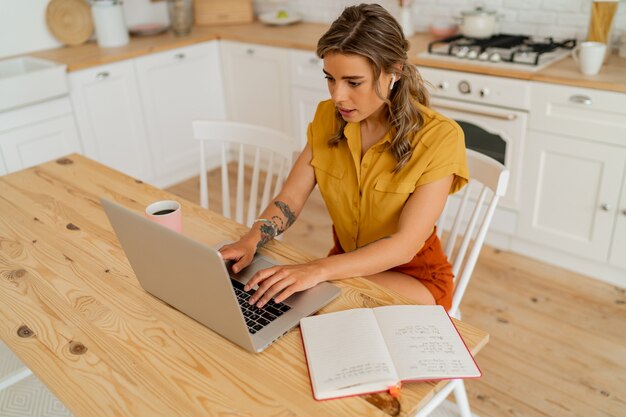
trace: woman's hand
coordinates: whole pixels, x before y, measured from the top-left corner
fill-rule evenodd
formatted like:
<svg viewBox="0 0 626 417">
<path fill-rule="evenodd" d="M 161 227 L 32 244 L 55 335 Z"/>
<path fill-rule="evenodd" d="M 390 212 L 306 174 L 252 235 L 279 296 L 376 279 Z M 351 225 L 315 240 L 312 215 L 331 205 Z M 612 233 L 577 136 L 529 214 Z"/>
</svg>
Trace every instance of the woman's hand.
<svg viewBox="0 0 626 417">
<path fill-rule="evenodd" d="M 252 239 L 244 237 L 238 241 L 224 246 L 219 249 L 220 254 L 225 261 L 231 260 L 233 263 L 231 268 L 234 273 L 237 273 L 250 264 L 257 250 L 257 243 Z"/>
<path fill-rule="evenodd" d="M 249 301 L 251 305 L 256 303 L 257 307 L 262 308 L 272 297 L 276 303 L 280 303 L 293 294 L 313 287 L 319 283 L 327 280 L 323 269 L 314 262 L 296 265 L 279 265 L 258 271 L 248 282 L 245 286 L 243 290 L 248 291 L 256 285 L 260 286 Z"/>
</svg>

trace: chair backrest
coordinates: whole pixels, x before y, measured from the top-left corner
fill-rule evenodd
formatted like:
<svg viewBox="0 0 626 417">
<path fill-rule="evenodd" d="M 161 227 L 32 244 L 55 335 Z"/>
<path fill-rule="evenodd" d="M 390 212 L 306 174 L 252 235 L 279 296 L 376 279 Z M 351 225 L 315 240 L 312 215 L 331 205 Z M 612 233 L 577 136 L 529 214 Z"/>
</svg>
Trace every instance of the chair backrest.
<svg viewBox="0 0 626 417">
<path fill-rule="evenodd" d="M 447 238 L 443 243 L 446 255 L 451 262 L 455 279 L 455 287 L 452 304 L 449 315 L 459 318 L 459 306 L 470 279 L 499 200 L 506 192 L 509 176 L 509 170 L 499 162 L 481 153 L 467 149 L 467 160 L 471 181 L 460 193 L 460 201 L 456 196 L 449 198 L 437 224 L 439 238 L 441 237 L 443 229 L 451 224 Z M 459 204 L 454 215 L 448 216 L 448 212 L 455 211 L 451 206 Z M 462 239 L 459 245 L 457 239 Z"/>
<path fill-rule="evenodd" d="M 202 207 L 209 208 L 206 159 L 209 150 L 220 148 L 222 201 L 223 215 L 250 227 L 259 214 L 279 191 L 290 170 L 295 149 L 295 144 L 286 134 L 269 128 L 236 122 L 224 121 L 200 120 L 192 122 L 194 138 L 200 141 L 200 203 Z M 235 208 L 235 215 L 231 216 L 230 187 L 228 164 L 233 161 L 231 152 L 236 153 L 237 177 Z M 249 198 L 247 204 L 246 216 L 244 221 L 244 199 L 246 183 L 248 181 Z M 252 175 L 246 180 L 246 165 L 252 166 Z M 259 186 L 263 170 L 265 172 L 262 193 Z"/>
</svg>

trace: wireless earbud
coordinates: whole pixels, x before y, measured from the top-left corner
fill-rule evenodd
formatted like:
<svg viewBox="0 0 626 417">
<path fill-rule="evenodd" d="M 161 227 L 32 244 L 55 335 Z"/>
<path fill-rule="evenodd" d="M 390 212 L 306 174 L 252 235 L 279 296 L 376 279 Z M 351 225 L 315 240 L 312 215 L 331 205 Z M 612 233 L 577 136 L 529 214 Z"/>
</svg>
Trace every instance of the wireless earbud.
<svg viewBox="0 0 626 417">
<path fill-rule="evenodd" d="M 390 86 L 390 90 L 393 89 L 394 86 L 396 81 L 396 77 L 395 73 L 392 73 L 392 76 Z"/>
</svg>

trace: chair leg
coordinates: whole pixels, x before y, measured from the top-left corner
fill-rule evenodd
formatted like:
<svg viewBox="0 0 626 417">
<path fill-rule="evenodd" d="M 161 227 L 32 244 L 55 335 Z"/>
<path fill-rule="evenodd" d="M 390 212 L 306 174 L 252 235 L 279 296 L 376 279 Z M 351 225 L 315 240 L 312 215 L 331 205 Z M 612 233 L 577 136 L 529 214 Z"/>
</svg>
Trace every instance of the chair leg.
<svg viewBox="0 0 626 417">
<path fill-rule="evenodd" d="M 463 380 L 458 380 L 453 390 L 457 405 L 459 409 L 461 417 L 472 417 L 471 413 L 468 399 L 465 387 Z"/>
</svg>

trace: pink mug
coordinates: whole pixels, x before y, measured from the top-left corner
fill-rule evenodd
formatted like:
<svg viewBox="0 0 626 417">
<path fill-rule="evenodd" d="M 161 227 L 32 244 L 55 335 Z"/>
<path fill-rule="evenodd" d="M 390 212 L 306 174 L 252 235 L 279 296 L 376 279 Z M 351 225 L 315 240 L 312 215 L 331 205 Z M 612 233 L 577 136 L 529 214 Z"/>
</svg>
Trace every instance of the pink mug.
<svg viewBox="0 0 626 417">
<path fill-rule="evenodd" d="M 180 204 L 176 201 L 170 200 L 162 200 L 153 203 L 146 207 L 145 214 L 147 218 L 170 229 L 180 233 L 182 232 L 182 213 Z"/>
</svg>

